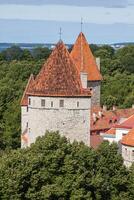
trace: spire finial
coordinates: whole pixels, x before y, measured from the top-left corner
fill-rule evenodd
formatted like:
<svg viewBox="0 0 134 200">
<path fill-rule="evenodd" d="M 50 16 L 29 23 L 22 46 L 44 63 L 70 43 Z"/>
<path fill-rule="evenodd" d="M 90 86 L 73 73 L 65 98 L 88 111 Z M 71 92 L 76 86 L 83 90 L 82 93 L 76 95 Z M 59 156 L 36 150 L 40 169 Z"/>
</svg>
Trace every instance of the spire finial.
<svg viewBox="0 0 134 200">
<path fill-rule="evenodd" d="M 83 30 L 83 18 L 81 16 L 81 33 Z"/>
<path fill-rule="evenodd" d="M 62 32 L 62 28 L 60 26 L 59 37 L 59 38 L 61 42 Z"/>
</svg>

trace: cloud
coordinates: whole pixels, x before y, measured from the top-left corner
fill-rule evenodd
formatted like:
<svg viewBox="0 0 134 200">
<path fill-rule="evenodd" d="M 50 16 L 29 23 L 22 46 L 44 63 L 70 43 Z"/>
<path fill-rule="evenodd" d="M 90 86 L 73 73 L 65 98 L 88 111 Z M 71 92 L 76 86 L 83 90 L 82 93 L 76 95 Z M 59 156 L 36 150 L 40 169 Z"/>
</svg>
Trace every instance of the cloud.
<svg viewBox="0 0 134 200">
<path fill-rule="evenodd" d="M 52 4 L 69 5 L 84 6 L 88 6 L 105 7 L 111 7 L 120 8 L 127 7 L 129 5 L 133 5 L 134 1 L 133 3 L 134 0 L 119 0 L 121 1 L 115 0 L 0 0 L 0 4 L 17 4 L 21 5 L 19 4 L 28 5 L 39 5 Z"/>
<path fill-rule="evenodd" d="M 115 8 L 94 7 L 83 7 L 59 5 L 37 5 L 39 6 L 32 5 L 28 6 L 24 5 L 1 5 L 0 8 L 0 18 L 3 19 L 12 19 L 33 20 L 46 20 L 53 21 L 51 20 L 60 21 L 68 22 L 66 21 L 75 22 L 80 22 L 80 19 L 82 15 L 84 19 L 84 22 L 93 23 L 103 24 L 122 23 L 133 24 L 134 22 L 133 7 L 129 7 L 122 9 L 123 8 L 119 8 L 113 9 Z"/>
</svg>

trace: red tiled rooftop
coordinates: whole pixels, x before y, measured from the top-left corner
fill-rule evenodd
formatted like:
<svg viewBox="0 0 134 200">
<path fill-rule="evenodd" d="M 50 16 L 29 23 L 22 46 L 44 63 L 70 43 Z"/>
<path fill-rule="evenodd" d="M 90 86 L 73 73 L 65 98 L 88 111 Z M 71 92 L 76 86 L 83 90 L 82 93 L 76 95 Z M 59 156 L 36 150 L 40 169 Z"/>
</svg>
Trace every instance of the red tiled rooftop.
<svg viewBox="0 0 134 200">
<path fill-rule="evenodd" d="M 43 66 L 40 72 L 37 76 L 34 82 L 33 88 L 29 91 L 29 95 L 44 96 L 91 96 L 91 92 L 89 90 L 85 89 L 82 88 L 80 77 L 77 69 L 70 56 L 68 51 L 62 41 L 60 41 L 56 46 L 47 61 Z"/>
<path fill-rule="evenodd" d="M 115 135 L 116 131 L 116 129 L 114 128 L 113 128 L 109 129 L 109 130 L 104 133 L 106 134 Z"/>
<path fill-rule="evenodd" d="M 112 110 L 104 111 L 102 108 L 98 107 L 93 107 L 91 113 L 91 131 L 96 131 L 107 130 L 109 129 L 118 124 L 120 119 L 123 118 L 127 118 L 134 114 L 134 109 L 132 108 L 126 109 L 122 109 Z M 93 119 L 93 118 L 93 114 L 94 112 L 97 116 L 97 119 L 95 123 Z M 99 117 L 98 111 L 102 111 L 102 117 Z"/>
<path fill-rule="evenodd" d="M 91 81 L 95 81 L 102 80 L 102 77 L 99 70 L 94 57 L 91 51 L 88 43 L 83 33 L 81 32 L 78 37 L 76 41 L 70 54 L 72 59 L 73 59 L 80 74 L 81 70 L 82 71 L 87 73 L 88 75 L 88 80 Z"/>
<path fill-rule="evenodd" d="M 122 140 L 121 141 L 122 144 L 125 145 L 134 147 L 134 127 L 133 129 L 129 131 L 127 135 L 123 136 Z"/>
<path fill-rule="evenodd" d="M 129 128 L 134 128 L 134 114 L 132 115 L 122 123 L 121 124 L 116 126 L 116 128 L 126 128 L 131 129 Z"/>
</svg>

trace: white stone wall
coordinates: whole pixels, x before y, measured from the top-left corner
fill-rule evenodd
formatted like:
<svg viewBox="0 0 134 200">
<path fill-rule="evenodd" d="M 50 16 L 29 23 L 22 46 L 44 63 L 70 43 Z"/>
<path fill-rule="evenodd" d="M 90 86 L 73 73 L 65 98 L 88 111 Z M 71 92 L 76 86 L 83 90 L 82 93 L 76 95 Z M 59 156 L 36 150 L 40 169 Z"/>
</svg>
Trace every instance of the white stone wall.
<svg viewBox="0 0 134 200">
<path fill-rule="evenodd" d="M 28 97 L 31 98 L 31 105 L 27 106 L 29 107 L 28 112 L 28 118 L 23 119 L 22 120 L 22 124 L 24 124 L 26 120 L 27 119 L 28 119 L 28 132 L 29 144 L 34 143 L 37 137 L 40 136 L 44 135 L 47 130 L 52 131 L 59 131 L 61 135 L 63 135 L 68 138 L 71 142 L 75 140 L 79 141 L 83 141 L 86 145 L 90 146 L 90 114 L 91 98 L 72 98 L 44 97 Z M 64 100 L 64 106 L 63 108 L 59 107 L 59 104 L 60 100 Z M 45 99 L 45 107 L 41 107 L 41 99 Z M 51 102 L 53 102 L 53 107 L 51 107 Z M 22 129 L 23 127 L 25 125 L 22 125 Z"/>
<path fill-rule="evenodd" d="M 21 109 L 21 132 L 22 134 L 25 130 L 27 126 L 28 121 L 28 117 L 27 106 L 22 106 Z"/>
<path fill-rule="evenodd" d="M 134 161 L 134 154 L 133 150 L 134 152 L 134 147 L 123 145 L 122 146 L 122 156 L 124 160 L 124 163 L 126 167 L 130 167 Z"/>
</svg>

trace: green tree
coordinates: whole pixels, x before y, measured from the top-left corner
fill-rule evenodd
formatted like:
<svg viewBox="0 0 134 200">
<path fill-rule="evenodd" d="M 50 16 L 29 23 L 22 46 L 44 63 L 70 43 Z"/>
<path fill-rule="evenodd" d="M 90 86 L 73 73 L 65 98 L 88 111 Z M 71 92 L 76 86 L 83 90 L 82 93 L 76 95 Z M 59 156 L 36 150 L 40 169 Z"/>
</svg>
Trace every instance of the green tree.
<svg viewBox="0 0 134 200">
<path fill-rule="evenodd" d="M 37 60 L 42 59 L 47 59 L 51 52 L 51 50 L 45 47 L 44 48 L 42 47 L 38 47 L 32 50 L 32 54 L 33 58 Z"/>
<path fill-rule="evenodd" d="M 116 145 L 102 145 L 99 150 L 96 151 L 86 146 L 82 143 L 78 144 L 77 142 L 70 144 L 65 137 L 61 137 L 58 133 L 51 132 L 42 137 L 37 139 L 36 143 L 32 144 L 30 148 L 20 150 L 20 149 L 11 151 L 2 155 L 0 159 L 0 195 L 1 199 L 36 199 L 42 200 L 46 199 L 53 200 L 65 199 L 78 200 L 113 200 L 128 199 L 128 173 L 123 164 L 121 156 L 118 154 Z"/>
<path fill-rule="evenodd" d="M 3 52 L 5 59 L 9 61 L 14 60 L 21 60 L 23 54 L 23 50 L 19 47 L 17 46 L 13 46 L 9 48 L 8 48 L 4 51 Z"/>
</svg>

